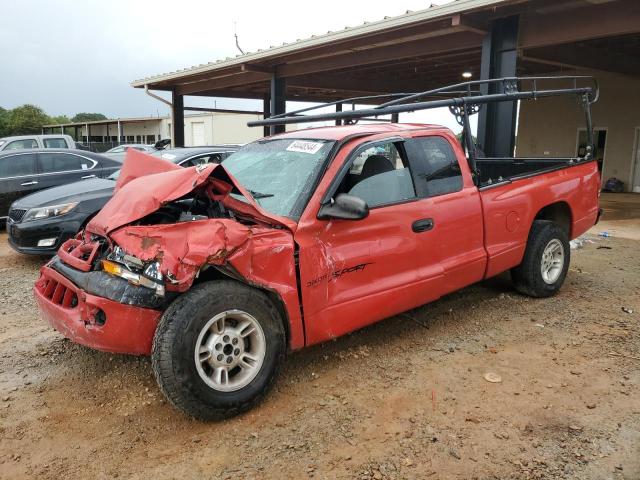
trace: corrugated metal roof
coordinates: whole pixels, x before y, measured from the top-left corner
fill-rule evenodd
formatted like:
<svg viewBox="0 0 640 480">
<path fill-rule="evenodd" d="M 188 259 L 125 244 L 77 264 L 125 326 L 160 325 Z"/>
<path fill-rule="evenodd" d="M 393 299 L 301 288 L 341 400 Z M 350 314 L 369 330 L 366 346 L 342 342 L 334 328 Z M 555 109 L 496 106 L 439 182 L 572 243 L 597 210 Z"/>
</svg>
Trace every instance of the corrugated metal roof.
<svg viewBox="0 0 640 480">
<path fill-rule="evenodd" d="M 268 49 L 256 51 L 195 66 L 136 80 L 130 84 L 134 87 L 142 87 L 146 84 L 150 84 L 217 70 L 241 64 L 266 60 L 270 58 L 300 50 L 351 38 L 379 31 L 437 19 L 446 16 L 498 5 L 509 2 L 511 0 L 456 0 L 450 3 L 442 5 L 432 5 L 426 9 L 418 11 L 408 11 L 404 14 L 393 17 L 386 17 L 381 20 L 373 22 L 365 22 L 361 25 L 353 27 L 346 27 L 340 31 L 330 31 L 322 35 L 312 35 L 311 37 L 293 42 L 285 42 L 279 46 L 272 46 Z"/>
<path fill-rule="evenodd" d="M 103 120 L 99 120 L 83 122 L 75 122 L 51 124 L 43 125 L 43 128 L 76 127 L 75 126 L 81 127 L 87 125 L 110 125 L 118 123 L 138 123 L 150 121 L 158 121 L 172 118 L 166 115 L 164 116 L 134 117 L 116 118 L 111 118 Z M 232 113 L 235 115 L 245 115 L 260 116 L 264 113 L 260 111 L 250 111 L 230 110 L 226 112 L 222 110 L 215 112 L 200 111 L 199 113 L 186 114 L 184 118 L 199 117 L 207 115 Z"/>
</svg>

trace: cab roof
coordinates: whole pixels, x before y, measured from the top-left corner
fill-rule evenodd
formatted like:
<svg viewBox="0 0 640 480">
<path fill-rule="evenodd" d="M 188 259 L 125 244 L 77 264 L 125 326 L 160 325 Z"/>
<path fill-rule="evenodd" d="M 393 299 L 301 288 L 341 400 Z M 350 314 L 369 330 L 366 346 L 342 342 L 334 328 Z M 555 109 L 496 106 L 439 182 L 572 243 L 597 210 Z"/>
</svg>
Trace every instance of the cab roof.
<svg viewBox="0 0 640 480">
<path fill-rule="evenodd" d="M 319 127 L 313 128 L 296 130 L 275 135 L 269 138 L 303 138 L 331 140 L 340 140 L 353 135 L 374 135 L 384 133 L 402 132 L 414 130 L 423 130 L 427 129 L 442 130 L 447 128 L 439 125 L 429 124 L 393 123 L 365 123 L 361 124 L 338 126 Z"/>
</svg>

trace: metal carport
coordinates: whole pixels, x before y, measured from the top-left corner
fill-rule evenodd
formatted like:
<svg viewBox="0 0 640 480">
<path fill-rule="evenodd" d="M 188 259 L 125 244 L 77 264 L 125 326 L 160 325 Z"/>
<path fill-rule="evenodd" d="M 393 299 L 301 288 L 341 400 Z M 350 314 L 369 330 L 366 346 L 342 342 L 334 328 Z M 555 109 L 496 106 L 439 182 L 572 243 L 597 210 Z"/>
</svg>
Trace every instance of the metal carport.
<svg viewBox="0 0 640 480">
<path fill-rule="evenodd" d="M 471 72 L 474 78 L 483 78 L 545 74 L 574 69 L 595 68 L 637 77 L 640 73 L 640 3 L 635 0 L 458 0 L 451 3 L 317 36 L 178 71 L 134 81 L 131 86 L 172 92 L 173 125 L 181 125 L 184 112 L 184 96 L 247 98 L 263 100 L 265 116 L 284 112 L 286 100 L 321 102 L 338 100 L 359 95 L 422 91 L 438 86 L 461 81 L 462 72 Z M 516 106 L 509 102 L 483 107 L 479 117 L 478 143 L 488 156 L 510 156 L 515 143 Z M 175 145 L 184 144 L 184 133 L 179 128 L 174 133 Z M 271 133 L 279 131 L 282 127 L 271 127 Z"/>
</svg>

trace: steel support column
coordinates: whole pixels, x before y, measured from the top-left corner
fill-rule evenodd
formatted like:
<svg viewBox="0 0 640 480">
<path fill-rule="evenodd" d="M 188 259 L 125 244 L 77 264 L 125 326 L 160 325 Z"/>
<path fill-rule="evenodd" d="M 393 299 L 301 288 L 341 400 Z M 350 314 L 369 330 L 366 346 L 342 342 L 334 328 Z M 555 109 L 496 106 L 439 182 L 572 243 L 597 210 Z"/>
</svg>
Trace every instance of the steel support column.
<svg viewBox="0 0 640 480">
<path fill-rule="evenodd" d="M 339 103 L 335 105 L 335 111 L 338 112 L 342 112 L 342 103 Z M 338 126 L 342 125 L 342 120 L 340 119 L 336 119 L 335 121 L 335 125 Z"/>
<path fill-rule="evenodd" d="M 269 94 L 264 96 L 263 101 L 263 118 L 266 119 L 270 117 L 271 116 L 271 112 L 270 107 L 271 107 Z M 266 137 L 270 135 L 270 127 L 264 125 L 263 130 L 263 137 L 264 135 Z"/>
<path fill-rule="evenodd" d="M 279 78 L 273 75 L 271 79 L 270 96 L 270 109 L 271 115 L 278 115 L 286 112 L 286 82 L 284 78 Z M 272 135 L 277 133 L 281 133 L 285 131 L 285 125 L 275 125 L 270 127 L 270 134 Z"/>
<path fill-rule="evenodd" d="M 518 29 L 519 21 L 518 15 L 493 21 L 489 34 L 483 39 L 480 78 L 485 79 L 501 77 L 516 77 Z M 478 122 L 478 144 L 486 157 L 512 157 L 514 152 L 516 128 L 517 102 L 486 103 L 480 110 Z M 482 93 L 502 93 L 495 90 L 496 87 L 482 86 Z"/>
<path fill-rule="evenodd" d="M 178 92 L 174 89 L 172 93 L 172 139 L 173 147 L 185 147 L 184 122 L 184 96 L 177 93 Z"/>
<path fill-rule="evenodd" d="M 391 115 L 391 123 L 399 123 L 399 114 L 397 113 Z"/>
</svg>

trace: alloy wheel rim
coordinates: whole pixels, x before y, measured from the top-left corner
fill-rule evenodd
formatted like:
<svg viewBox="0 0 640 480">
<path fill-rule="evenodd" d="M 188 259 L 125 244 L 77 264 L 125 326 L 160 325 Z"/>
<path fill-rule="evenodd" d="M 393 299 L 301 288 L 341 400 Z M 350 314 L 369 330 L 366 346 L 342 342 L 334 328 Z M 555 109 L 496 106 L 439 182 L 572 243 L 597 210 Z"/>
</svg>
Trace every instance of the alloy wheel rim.
<svg viewBox="0 0 640 480">
<path fill-rule="evenodd" d="M 551 284 L 556 283 L 562 272 L 565 259 L 565 254 L 564 247 L 558 239 L 552 239 L 547 245 L 543 251 L 541 265 L 541 272 L 544 283 Z"/>
<path fill-rule="evenodd" d="M 266 341 L 263 329 L 255 317 L 241 310 L 227 310 L 212 317 L 203 327 L 196 342 L 194 356 L 197 371 L 203 381 L 211 388 L 218 391 L 229 392 L 238 390 L 249 384 L 259 372 L 264 361 L 266 350 Z"/>
</svg>

